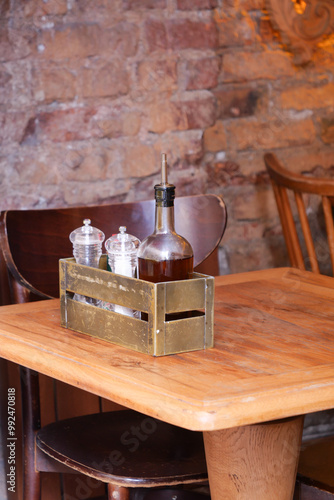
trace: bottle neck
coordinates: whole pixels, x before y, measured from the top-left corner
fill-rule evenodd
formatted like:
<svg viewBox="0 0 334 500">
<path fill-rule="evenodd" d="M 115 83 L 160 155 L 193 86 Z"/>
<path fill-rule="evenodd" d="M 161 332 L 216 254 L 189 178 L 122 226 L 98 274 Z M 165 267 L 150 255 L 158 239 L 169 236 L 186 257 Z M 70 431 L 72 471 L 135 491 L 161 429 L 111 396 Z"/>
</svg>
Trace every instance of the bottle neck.
<svg viewBox="0 0 334 500">
<path fill-rule="evenodd" d="M 174 206 L 164 207 L 157 203 L 155 210 L 155 233 L 160 233 L 175 232 L 174 223 Z"/>
</svg>

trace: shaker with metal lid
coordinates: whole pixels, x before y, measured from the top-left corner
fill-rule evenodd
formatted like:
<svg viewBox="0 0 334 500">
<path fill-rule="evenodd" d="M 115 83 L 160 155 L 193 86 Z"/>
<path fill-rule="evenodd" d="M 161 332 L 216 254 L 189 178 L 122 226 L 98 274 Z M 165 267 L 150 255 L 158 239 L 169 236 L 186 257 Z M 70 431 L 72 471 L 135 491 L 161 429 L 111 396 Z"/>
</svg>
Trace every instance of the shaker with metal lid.
<svg viewBox="0 0 334 500">
<path fill-rule="evenodd" d="M 119 233 L 112 236 L 104 243 L 108 254 L 108 263 L 110 270 L 114 273 L 134 278 L 137 277 L 137 251 L 140 244 L 140 240 L 134 236 L 126 233 L 126 226 L 119 226 Z M 139 312 L 117 305 L 110 304 L 108 308 L 117 312 L 131 316 L 139 317 Z"/>
<path fill-rule="evenodd" d="M 99 261 L 102 254 L 102 244 L 105 238 L 104 233 L 100 230 L 91 226 L 91 219 L 85 219 L 82 226 L 71 232 L 69 238 L 73 245 L 73 254 L 77 263 L 83 265 L 98 268 L 99 266 Z M 93 305 L 101 305 L 99 300 L 77 294 L 75 294 L 73 299 Z"/>
</svg>

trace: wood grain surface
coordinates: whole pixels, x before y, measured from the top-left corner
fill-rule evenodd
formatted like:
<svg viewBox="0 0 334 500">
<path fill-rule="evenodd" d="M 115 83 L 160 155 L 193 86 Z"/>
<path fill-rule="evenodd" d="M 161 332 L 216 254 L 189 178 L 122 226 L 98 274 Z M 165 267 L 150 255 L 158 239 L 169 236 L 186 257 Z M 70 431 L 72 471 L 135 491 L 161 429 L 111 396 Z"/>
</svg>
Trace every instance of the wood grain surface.
<svg viewBox="0 0 334 500">
<path fill-rule="evenodd" d="M 293 496 L 299 452 L 303 426 L 303 416 L 286 419 L 260 424 L 256 424 L 215 431 L 204 432 L 205 451 L 209 477 L 211 500 L 291 500 Z"/>
<path fill-rule="evenodd" d="M 59 301 L 54 300 L 1 307 L 0 312 L 0 356 L 128 407 L 177 425 L 196 430 L 215 430 L 267 421 L 334 407 L 334 279 L 294 269 L 283 268 L 215 278 L 215 347 L 208 350 L 156 358 L 145 354 L 137 353 L 61 327 Z"/>
</svg>

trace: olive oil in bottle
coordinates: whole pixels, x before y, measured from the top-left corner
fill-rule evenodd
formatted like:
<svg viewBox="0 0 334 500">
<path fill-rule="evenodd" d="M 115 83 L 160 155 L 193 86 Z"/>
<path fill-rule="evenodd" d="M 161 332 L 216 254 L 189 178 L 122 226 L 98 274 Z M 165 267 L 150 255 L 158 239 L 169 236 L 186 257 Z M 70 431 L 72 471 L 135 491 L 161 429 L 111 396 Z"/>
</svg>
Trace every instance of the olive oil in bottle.
<svg viewBox="0 0 334 500">
<path fill-rule="evenodd" d="M 168 183 L 167 176 L 167 159 L 166 154 L 162 154 L 161 175 L 161 183 L 155 186 L 155 199 L 156 203 L 155 212 L 155 228 L 152 234 L 143 240 L 138 250 L 138 262 L 139 278 L 147 281 L 156 282 L 161 282 L 187 279 L 192 276 L 193 268 L 193 251 L 189 242 L 184 238 L 175 232 L 174 223 L 174 208 L 175 186 Z"/>
</svg>

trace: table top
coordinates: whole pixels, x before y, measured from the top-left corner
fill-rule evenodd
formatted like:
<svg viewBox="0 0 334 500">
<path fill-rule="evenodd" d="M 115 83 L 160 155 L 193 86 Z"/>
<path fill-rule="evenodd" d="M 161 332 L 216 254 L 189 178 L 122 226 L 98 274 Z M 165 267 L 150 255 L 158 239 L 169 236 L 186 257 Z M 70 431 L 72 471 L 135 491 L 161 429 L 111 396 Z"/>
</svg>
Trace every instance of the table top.
<svg viewBox="0 0 334 500">
<path fill-rule="evenodd" d="M 58 299 L 17 305 L 0 307 L 0 356 L 154 417 L 194 430 L 215 430 L 271 420 L 334 407 L 334 279 L 290 268 L 283 268 L 217 277 L 215 281 L 215 347 L 211 349 L 156 358 L 129 350 L 83 334 L 62 328 L 60 324 L 60 306 Z"/>
</svg>

